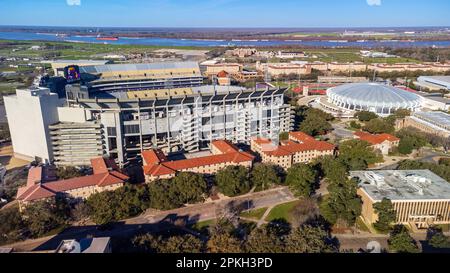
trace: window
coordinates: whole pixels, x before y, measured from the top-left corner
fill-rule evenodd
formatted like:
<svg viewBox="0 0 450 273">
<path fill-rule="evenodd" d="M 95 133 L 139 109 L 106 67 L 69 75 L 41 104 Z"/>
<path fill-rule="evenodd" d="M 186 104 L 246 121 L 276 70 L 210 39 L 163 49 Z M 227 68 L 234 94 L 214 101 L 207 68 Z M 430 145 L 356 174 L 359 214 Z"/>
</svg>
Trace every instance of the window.
<svg viewBox="0 0 450 273">
<path fill-rule="evenodd" d="M 108 136 L 117 136 L 116 129 L 115 127 L 107 127 L 107 132 Z"/>
<path fill-rule="evenodd" d="M 139 125 L 126 125 L 125 124 L 124 129 L 125 134 L 138 134 L 139 132 Z"/>
</svg>

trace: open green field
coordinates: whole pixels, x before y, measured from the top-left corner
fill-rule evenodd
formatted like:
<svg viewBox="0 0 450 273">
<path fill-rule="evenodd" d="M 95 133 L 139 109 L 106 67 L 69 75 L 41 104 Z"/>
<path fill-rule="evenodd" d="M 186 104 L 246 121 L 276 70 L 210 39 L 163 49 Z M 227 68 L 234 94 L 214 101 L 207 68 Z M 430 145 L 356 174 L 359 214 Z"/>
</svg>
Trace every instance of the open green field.
<svg viewBox="0 0 450 273">
<path fill-rule="evenodd" d="M 263 216 L 267 209 L 268 208 L 261 208 L 259 209 L 253 210 L 245 212 L 243 212 L 239 215 L 242 217 L 251 219 L 258 220 Z"/>
<path fill-rule="evenodd" d="M 305 49 L 304 51 L 310 56 L 314 55 L 318 58 L 306 58 L 305 60 L 311 61 L 334 62 L 353 62 L 376 63 L 394 63 L 411 62 L 420 63 L 420 61 L 414 59 L 408 58 L 363 58 L 359 53 L 359 49 L 344 48 L 342 49 Z"/>
<path fill-rule="evenodd" d="M 289 221 L 289 214 L 292 209 L 300 202 L 298 201 L 295 201 L 291 202 L 283 204 L 276 206 L 271 210 L 269 214 L 266 218 L 265 220 L 270 222 L 271 221 L 279 219 L 283 219 L 287 221 Z"/>
<path fill-rule="evenodd" d="M 167 46 L 128 45 L 119 45 L 105 44 L 83 43 L 59 42 L 35 41 L 24 41 L 0 40 L 0 55 L 4 56 L 27 57 L 32 57 L 53 56 L 62 59 L 76 59 L 91 58 L 91 55 L 111 53 L 119 54 L 134 53 L 140 53 L 152 51 L 160 49 L 180 49 L 189 50 L 198 49 L 196 50 L 205 49 L 210 50 L 211 48 L 190 47 L 188 46 L 183 47 Z M 46 49 L 40 50 L 32 50 L 29 48 L 33 45 L 37 45 L 42 47 L 46 46 Z M 20 49 L 18 50 L 12 53 L 12 49 Z"/>
</svg>

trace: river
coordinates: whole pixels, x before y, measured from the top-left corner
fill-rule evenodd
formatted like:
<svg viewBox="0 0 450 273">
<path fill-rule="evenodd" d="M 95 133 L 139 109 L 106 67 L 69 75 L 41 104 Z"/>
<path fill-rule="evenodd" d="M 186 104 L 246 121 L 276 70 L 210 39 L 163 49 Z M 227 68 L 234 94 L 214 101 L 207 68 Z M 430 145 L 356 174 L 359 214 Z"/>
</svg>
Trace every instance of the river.
<svg viewBox="0 0 450 273">
<path fill-rule="evenodd" d="M 450 47 L 450 41 L 393 41 L 389 40 L 383 41 L 373 41 L 363 40 L 356 42 L 337 41 L 333 40 L 327 41 L 305 41 L 283 40 L 215 40 L 189 39 L 165 38 L 135 38 L 121 37 L 116 41 L 97 41 L 95 36 L 69 36 L 63 37 L 45 33 L 21 32 L 0 32 L 0 39 L 32 41 L 32 40 L 49 41 L 61 41 L 87 43 L 100 43 L 128 45 L 173 46 L 206 47 L 233 46 L 251 46 L 255 47 L 280 46 L 291 46 L 322 47 L 357 47 L 366 48 L 389 47 L 403 48 L 414 47 Z"/>
</svg>

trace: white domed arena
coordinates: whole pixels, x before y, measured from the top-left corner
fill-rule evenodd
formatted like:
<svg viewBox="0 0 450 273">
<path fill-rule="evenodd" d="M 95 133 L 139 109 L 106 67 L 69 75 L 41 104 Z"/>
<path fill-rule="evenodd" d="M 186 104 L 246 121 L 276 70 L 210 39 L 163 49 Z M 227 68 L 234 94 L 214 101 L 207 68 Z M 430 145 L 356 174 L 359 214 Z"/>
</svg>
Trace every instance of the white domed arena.
<svg viewBox="0 0 450 273">
<path fill-rule="evenodd" d="M 327 90 L 327 99 L 326 103 L 319 103 L 331 109 L 334 108 L 349 114 L 359 111 L 368 111 L 373 112 L 381 116 L 389 115 L 399 109 L 407 109 L 413 111 L 417 111 L 421 108 L 423 101 L 422 97 L 414 93 L 410 92 L 390 86 L 376 83 L 352 83 L 331 88 Z"/>
</svg>

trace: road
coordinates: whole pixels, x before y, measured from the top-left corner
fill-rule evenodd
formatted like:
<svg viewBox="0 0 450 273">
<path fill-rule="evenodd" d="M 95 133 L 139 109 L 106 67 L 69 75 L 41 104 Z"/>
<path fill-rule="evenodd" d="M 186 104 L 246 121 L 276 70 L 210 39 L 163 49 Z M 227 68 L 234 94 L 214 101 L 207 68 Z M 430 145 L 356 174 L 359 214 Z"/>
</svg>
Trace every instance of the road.
<svg viewBox="0 0 450 273">
<path fill-rule="evenodd" d="M 140 232 L 158 232 L 170 229 L 180 220 L 187 224 L 214 219 L 217 217 L 217 212 L 227 204 L 232 203 L 244 209 L 254 209 L 273 206 L 292 201 L 297 200 L 285 186 L 262 192 L 252 193 L 242 196 L 206 203 L 194 205 L 168 211 L 158 211 L 150 210 L 138 216 L 113 225 L 111 229 L 103 231 L 98 229 L 96 225 L 86 226 L 73 226 L 56 235 L 37 239 L 29 240 L 12 244 L 4 247 L 12 247 L 20 251 L 28 251 L 37 250 L 42 251 L 55 249 L 62 240 L 69 239 L 80 239 L 88 236 L 101 237 L 113 237 L 117 236 L 124 237 L 129 237 Z"/>
<path fill-rule="evenodd" d="M 352 139 L 354 138 L 353 131 L 349 130 L 344 127 L 346 127 L 345 123 L 334 123 L 332 124 L 334 131 L 333 129 L 332 134 L 336 135 L 338 138 L 347 139 Z"/>
<path fill-rule="evenodd" d="M 262 192 L 253 193 L 233 198 L 212 202 L 189 206 L 178 209 L 160 212 L 155 212 L 149 211 L 135 218 L 129 219 L 125 222 L 128 224 L 152 224 L 159 223 L 165 220 L 174 220 L 182 218 L 186 220 L 188 224 L 198 222 L 209 220 L 217 218 L 217 211 L 231 202 L 245 210 L 262 208 L 292 201 L 297 199 L 292 194 L 286 186 Z"/>
</svg>

